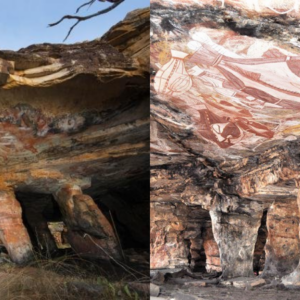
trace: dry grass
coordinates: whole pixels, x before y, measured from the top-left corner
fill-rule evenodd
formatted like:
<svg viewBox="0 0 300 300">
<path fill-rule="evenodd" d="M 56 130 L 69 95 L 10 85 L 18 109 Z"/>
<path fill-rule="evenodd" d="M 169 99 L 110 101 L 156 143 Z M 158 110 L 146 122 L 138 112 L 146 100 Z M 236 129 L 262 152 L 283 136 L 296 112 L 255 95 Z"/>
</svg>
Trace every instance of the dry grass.
<svg viewBox="0 0 300 300">
<path fill-rule="evenodd" d="M 131 289 L 128 284 L 131 281 L 141 282 L 147 278 L 140 275 L 140 279 L 133 279 L 130 275 L 122 274 L 120 280 L 120 275 L 116 269 L 109 270 L 110 275 L 107 274 L 104 269 L 99 266 L 75 257 L 66 256 L 55 260 L 37 258 L 30 266 L 20 267 L 7 263 L 0 265 L 0 299 L 3 300 L 63 300 L 98 300 L 102 299 L 109 300 L 117 299 L 130 300 L 137 300 L 148 299 L 146 295 L 139 294 Z"/>
</svg>

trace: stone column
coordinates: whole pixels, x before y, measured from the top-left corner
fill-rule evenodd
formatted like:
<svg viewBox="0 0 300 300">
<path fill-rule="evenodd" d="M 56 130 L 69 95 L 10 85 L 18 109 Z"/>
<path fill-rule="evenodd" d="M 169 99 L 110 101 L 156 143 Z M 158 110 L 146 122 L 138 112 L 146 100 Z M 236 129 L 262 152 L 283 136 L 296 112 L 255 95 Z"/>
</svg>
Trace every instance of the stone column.
<svg viewBox="0 0 300 300">
<path fill-rule="evenodd" d="M 240 199 L 220 198 L 215 201 L 210 212 L 214 237 L 219 249 L 222 269 L 222 276 L 224 279 L 238 277 L 249 277 L 254 276 L 253 267 L 253 258 L 255 245 L 263 211 L 253 209 L 253 205 L 248 205 L 244 203 L 245 199 L 238 201 Z M 239 204 L 243 202 L 243 206 Z"/>
<path fill-rule="evenodd" d="M 210 226 L 205 228 L 203 234 L 203 247 L 205 252 L 206 260 L 206 270 L 208 273 L 215 272 L 221 272 L 222 270 L 220 260 L 219 248 L 214 238 L 211 225 L 211 222 L 207 222 Z"/>
<path fill-rule="evenodd" d="M 22 216 L 22 210 L 20 204 L 16 199 L 13 191 L 0 191 L 0 238 L 4 244 L 7 250 L 12 261 L 16 263 L 21 264 L 28 262 L 33 256 L 31 241 L 26 228 L 23 223 Z"/>
<path fill-rule="evenodd" d="M 91 197 L 83 194 L 80 187 L 73 185 L 65 185 L 56 192 L 54 196 L 59 205 L 65 223 L 68 229 L 67 236 L 68 241 L 72 247 L 77 253 L 87 257 L 99 258 L 109 260 L 109 255 L 116 259 L 121 259 L 121 252 L 112 226 L 110 223 Z"/>
<path fill-rule="evenodd" d="M 294 271 L 290 274 L 282 278 L 282 283 L 287 286 L 292 285 L 294 285 L 299 286 L 300 284 L 300 261 L 299 261 L 298 265 Z M 297 198 L 297 202 L 299 214 L 300 214 L 300 192 L 299 183 L 300 183 L 298 180 L 297 185 L 298 189 L 299 187 Z M 300 235 L 300 223 L 299 226 L 299 230 L 298 234 Z"/>
<path fill-rule="evenodd" d="M 267 218 L 267 225 L 268 235 L 265 247 L 266 256 L 265 267 L 263 273 L 264 276 L 269 276 L 284 275 L 293 271 L 297 265 L 299 260 L 300 248 L 298 229 L 299 220 L 298 213 L 298 208 L 296 199 L 287 199 L 284 201 L 277 201 L 272 204 L 268 211 Z"/>
</svg>

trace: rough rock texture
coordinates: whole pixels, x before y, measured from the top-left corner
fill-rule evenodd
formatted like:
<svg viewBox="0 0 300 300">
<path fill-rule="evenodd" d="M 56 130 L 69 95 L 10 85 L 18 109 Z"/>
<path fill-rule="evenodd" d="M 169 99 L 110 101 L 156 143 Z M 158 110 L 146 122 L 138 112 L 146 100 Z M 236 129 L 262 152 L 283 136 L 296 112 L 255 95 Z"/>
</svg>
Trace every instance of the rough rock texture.
<svg viewBox="0 0 300 300">
<path fill-rule="evenodd" d="M 100 200 L 117 188 L 130 189 L 135 181 L 142 186 L 148 181 L 149 147 L 149 67 L 145 58 L 149 42 L 149 9 L 141 9 L 128 14 L 125 20 L 116 25 L 101 39 L 72 45 L 50 44 L 34 45 L 16 52 L 10 51 L 0 51 L 0 162 L 3 170 L 0 175 L 0 191 L 9 188 L 20 195 L 27 195 L 25 200 L 20 196 L 20 201 L 24 209 L 25 222 L 38 240 L 43 240 L 41 236 L 50 235 L 46 222 L 52 221 L 46 206 L 37 204 L 37 208 L 33 210 L 34 204 L 42 199 L 33 195 L 50 195 L 52 206 L 54 202 L 51 195 L 55 195 L 61 210 L 60 220 L 64 219 L 68 227 L 68 234 L 73 245 L 80 253 L 104 259 L 103 252 L 94 245 L 92 241 L 82 238 L 85 233 L 91 236 L 115 258 L 120 258 L 109 212 L 117 209 L 108 206 Z M 10 241 L 4 233 L 5 247 L 14 248 L 11 255 L 15 261 L 21 262 L 27 259 L 27 244 L 30 249 L 30 244 L 18 213 L 20 232 L 14 231 L 19 237 L 19 243 L 24 243 L 23 252 L 15 255 L 13 251 L 19 251 L 20 245 Z M 122 231 L 122 238 L 131 235 L 131 220 L 127 219 L 123 227 L 115 216 L 116 230 Z M 83 190 L 83 194 L 79 193 L 66 197 L 57 192 L 63 190 L 65 186 L 74 187 L 79 191 Z M 140 223 L 143 228 L 149 223 L 147 217 L 140 219 L 133 217 L 132 222 Z M 139 200 L 139 205 L 147 211 L 149 200 L 144 197 Z M 135 204 L 130 198 L 124 197 L 123 201 L 128 208 Z M 142 241 L 139 247 L 148 249 L 148 245 Z M 129 46 L 125 49 L 120 49 L 120 44 Z M 135 247 L 130 240 L 128 247 Z M 131 198 L 137 197 L 134 190 Z M 12 203 L 17 201 L 11 196 Z"/>
<path fill-rule="evenodd" d="M 111 28 L 101 39 L 101 41 L 106 42 L 118 49 L 120 52 L 137 60 L 140 66 L 140 70 L 145 72 L 147 74 L 149 73 L 150 55 L 150 41 L 149 37 L 150 25 L 146 20 L 149 20 L 150 16 L 150 9 L 142 9 L 131 12 L 127 15 L 124 20 Z"/>
<path fill-rule="evenodd" d="M 21 207 L 14 194 L 12 190 L 6 191 L 1 191 L 0 196 L 0 239 L 4 244 L 12 260 L 17 263 L 24 263 L 31 259 L 33 255 L 31 243 L 30 239 L 25 226 L 23 225 L 22 216 L 22 211 Z"/>
<path fill-rule="evenodd" d="M 150 236 L 151 246 L 151 257 L 152 255 L 151 266 L 154 268 L 172 268 L 189 265 L 195 270 L 204 268 L 203 260 L 203 256 L 207 255 L 207 268 L 211 271 L 218 269 L 220 263 L 218 260 L 218 251 L 216 251 L 215 243 L 211 234 L 211 224 L 208 212 L 198 207 L 194 207 L 189 209 L 181 203 L 173 204 L 159 204 L 153 203 L 151 206 L 151 232 Z M 163 227 L 163 231 L 159 230 Z"/>
<path fill-rule="evenodd" d="M 161 214 L 161 209 L 167 205 L 171 207 L 179 203 L 186 206 L 186 219 L 197 206 L 210 213 L 213 235 L 219 249 L 219 256 L 224 278 L 252 276 L 264 269 L 263 276 L 282 276 L 292 272 L 299 262 L 299 214 L 297 200 L 300 173 L 299 146 L 300 85 L 299 68 L 300 53 L 299 46 L 299 12 L 300 6 L 298 1 L 207 1 L 151 0 L 151 69 L 152 73 L 151 96 L 151 198 L 153 204 L 153 219 Z M 161 237 L 159 248 L 153 242 L 152 261 L 154 269 L 160 262 L 168 262 L 163 242 L 164 228 L 157 223 L 151 229 L 152 235 Z M 299 265 L 292 275 L 284 279 L 287 284 L 298 284 L 299 274 Z M 182 257 L 182 243 L 172 245 L 179 248 L 172 253 L 172 261 Z M 207 254 L 202 262 L 208 267 Z M 170 210 L 169 221 L 174 218 Z"/>
<path fill-rule="evenodd" d="M 68 228 L 67 238 L 73 249 L 78 253 L 87 256 L 92 256 L 107 259 L 108 255 L 120 259 L 121 257 L 120 248 L 112 226 L 91 197 L 83 194 L 79 186 L 68 186 L 68 185 L 60 188 L 55 194 L 55 198 L 58 203 L 63 216 L 63 219 Z"/>
<path fill-rule="evenodd" d="M 222 201 L 216 199 L 215 203 L 210 211 L 214 236 L 217 242 L 220 252 L 221 265 L 224 278 L 237 277 L 245 277 L 253 275 L 253 257 L 255 244 L 257 239 L 257 235 L 261 220 L 262 212 L 258 207 L 251 207 L 251 203 L 244 203 L 246 209 L 243 210 L 236 199 L 225 198 L 226 204 L 222 206 Z"/>
<path fill-rule="evenodd" d="M 287 199 L 287 202 L 274 202 L 268 211 L 267 228 L 268 232 L 268 236 L 265 248 L 267 260 L 266 259 L 265 265 L 264 274 L 273 275 L 291 273 L 298 264 L 299 260 L 300 247 L 298 231 L 299 233 L 299 216 L 297 203 L 295 199 Z"/>
</svg>

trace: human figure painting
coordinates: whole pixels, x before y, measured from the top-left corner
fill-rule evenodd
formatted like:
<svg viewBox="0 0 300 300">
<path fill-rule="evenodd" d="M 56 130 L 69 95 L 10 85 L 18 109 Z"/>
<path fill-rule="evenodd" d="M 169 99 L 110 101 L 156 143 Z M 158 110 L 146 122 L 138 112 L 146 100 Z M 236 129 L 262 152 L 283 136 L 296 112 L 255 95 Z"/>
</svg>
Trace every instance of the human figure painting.
<svg viewBox="0 0 300 300">
<path fill-rule="evenodd" d="M 186 17 L 167 19 L 155 12 L 152 17 L 152 36 L 151 57 L 154 77 L 152 87 L 153 93 L 190 117 L 189 127 L 194 135 L 202 138 L 207 149 L 241 149 L 254 149 L 260 145 L 279 138 L 293 139 L 289 132 L 295 133 L 300 127 L 300 55 L 291 47 L 277 43 L 270 39 L 261 39 L 258 33 L 247 34 L 233 30 L 228 26 L 221 27 L 210 20 L 206 21 L 203 15 L 197 19 L 186 21 Z M 288 1 L 283 8 L 276 6 L 276 1 L 250 1 L 253 5 L 252 11 L 267 11 L 275 16 L 286 16 L 290 14 L 298 14 L 299 9 L 296 1 Z M 223 2 L 215 1 L 216 9 L 222 9 Z M 204 5 L 206 1 L 194 1 L 196 5 Z M 163 1 L 153 0 L 151 5 L 157 5 Z M 184 2 L 193 2 L 186 0 L 176 5 L 184 5 Z M 243 5 L 243 1 L 234 1 Z"/>
</svg>

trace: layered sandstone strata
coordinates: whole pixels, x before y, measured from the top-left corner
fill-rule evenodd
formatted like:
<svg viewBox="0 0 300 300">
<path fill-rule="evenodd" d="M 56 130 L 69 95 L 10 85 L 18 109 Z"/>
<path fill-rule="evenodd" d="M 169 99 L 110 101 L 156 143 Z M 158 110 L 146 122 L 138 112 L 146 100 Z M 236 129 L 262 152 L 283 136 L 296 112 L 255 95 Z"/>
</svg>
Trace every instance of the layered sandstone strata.
<svg viewBox="0 0 300 300">
<path fill-rule="evenodd" d="M 27 261 L 30 256 L 32 246 L 21 216 L 21 208 L 18 201 L 23 205 L 25 222 L 32 238 L 37 240 L 41 248 L 53 251 L 56 247 L 46 222 L 59 218 L 65 222 L 68 230 L 66 235 L 73 249 L 82 255 L 101 259 L 122 259 L 120 247 L 116 237 L 117 231 L 122 231 L 121 242 L 133 234 L 130 228 L 139 217 L 119 223 L 116 212 L 120 207 L 118 198 L 114 198 L 115 205 L 107 206 L 103 200 L 122 189 L 130 189 L 133 182 L 138 181 L 142 187 L 147 179 L 149 132 L 148 78 L 149 74 L 146 57 L 149 50 L 149 9 L 141 9 L 130 13 L 124 20 L 112 28 L 102 39 L 73 45 L 51 44 L 34 45 L 16 52 L 10 51 L 0 51 L 0 162 L 3 170 L 0 175 L 1 207 L 1 238 L 13 261 L 20 263 Z M 125 195 L 121 200 L 128 211 L 135 202 Z M 148 209 L 147 197 L 140 197 L 136 204 Z M 145 217 L 140 227 L 148 227 L 148 221 Z M 126 44 L 126 48 L 117 47 Z M 61 212 L 55 215 L 55 209 Z M 116 228 L 112 228 L 115 221 Z"/>
</svg>

